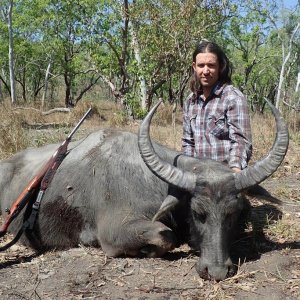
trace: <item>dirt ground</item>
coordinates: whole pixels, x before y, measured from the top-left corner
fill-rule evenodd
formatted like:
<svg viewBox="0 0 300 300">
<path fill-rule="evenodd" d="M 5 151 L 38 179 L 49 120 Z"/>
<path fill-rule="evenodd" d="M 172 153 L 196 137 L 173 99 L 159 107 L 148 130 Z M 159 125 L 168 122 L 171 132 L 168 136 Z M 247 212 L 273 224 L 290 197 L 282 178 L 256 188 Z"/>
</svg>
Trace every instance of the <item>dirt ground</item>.
<svg viewBox="0 0 300 300">
<path fill-rule="evenodd" d="M 55 251 L 42 254 L 36 254 L 18 243 L 5 252 L 0 253 L 0 299 L 144 299 L 271 299 L 300 299 L 300 173 L 295 176 L 270 179 L 265 182 L 264 186 L 278 195 L 284 190 L 290 193 L 288 199 L 281 195 L 280 199 L 289 203 L 279 205 L 263 200 L 255 198 L 250 198 L 253 208 L 249 227 L 242 238 L 233 245 L 233 256 L 238 266 L 238 270 L 235 276 L 220 282 L 202 280 L 198 275 L 194 267 L 197 257 L 188 246 L 184 245 L 162 258 L 141 259 L 125 258 L 110 258 L 105 256 L 101 249 L 87 248 L 82 246 L 64 251 Z"/>
</svg>

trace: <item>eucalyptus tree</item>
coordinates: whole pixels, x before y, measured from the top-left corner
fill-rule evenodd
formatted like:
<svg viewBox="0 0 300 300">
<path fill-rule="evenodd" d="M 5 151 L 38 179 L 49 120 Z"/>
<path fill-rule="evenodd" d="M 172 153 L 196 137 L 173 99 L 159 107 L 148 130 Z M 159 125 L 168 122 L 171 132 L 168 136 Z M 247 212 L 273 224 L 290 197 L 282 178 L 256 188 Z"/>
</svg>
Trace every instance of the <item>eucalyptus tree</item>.
<svg viewBox="0 0 300 300">
<path fill-rule="evenodd" d="M 147 88 L 145 76 L 141 70 L 145 69 L 144 68 L 144 64 L 142 60 L 141 48 L 137 33 L 138 30 L 136 22 L 135 23 L 133 19 L 129 22 L 129 26 L 132 42 L 132 47 L 134 51 L 135 61 L 136 61 L 138 70 L 140 70 L 138 73 L 138 77 L 140 84 L 140 91 L 141 101 L 140 105 L 142 110 L 145 110 L 147 105 Z"/>
<path fill-rule="evenodd" d="M 1 94 L 3 98 L 9 95 L 10 95 L 10 89 L 9 74 L 8 53 L 8 43 L 7 43 L 3 41 L 8 41 L 8 30 L 7 25 L 4 18 L 0 18 L 0 39 L 4 42 L 0 43 L 0 80 Z"/>
<path fill-rule="evenodd" d="M 204 38 L 214 39 L 216 34 L 220 31 L 223 23 L 227 18 L 231 10 L 230 1 L 199 1 L 195 0 L 179 1 L 164 0 L 154 1 L 134 1 L 130 15 L 137 30 L 137 35 L 142 52 L 143 69 L 139 69 L 146 79 L 148 96 L 147 103 L 150 107 L 154 95 L 165 96 L 171 103 L 178 100 L 182 103 L 188 81 L 191 75 L 191 62 L 192 53 L 196 45 Z"/>
<path fill-rule="evenodd" d="M 54 0 L 47 0 L 47 5 L 44 14 L 43 27 L 44 41 L 52 54 L 49 58 L 48 65 L 52 60 L 55 67 L 55 72 L 63 77 L 65 90 L 64 100 L 65 106 L 74 106 L 77 102 L 81 100 L 85 93 L 93 87 L 97 83 L 100 78 L 88 57 L 90 52 L 89 42 L 91 33 L 88 31 L 85 22 L 88 19 L 92 19 L 96 10 L 97 1 L 92 0 L 78 1 L 74 1 L 66 0 L 62 1 Z"/>
<path fill-rule="evenodd" d="M 14 19 L 15 57 L 14 61 L 16 70 L 14 78 L 17 82 L 22 94 L 24 101 L 28 98 L 35 99 L 40 96 L 43 89 L 43 99 L 45 99 L 46 89 L 49 82 L 54 83 L 54 78 L 62 77 L 64 86 L 60 85 L 64 90 L 64 102 L 66 106 L 75 105 L 93 85 L 97 83 L 100 77 L 93 68 L 91 63 L 87 58 L 90 52 L 88 42 L 91 32 L 88 31 L 83 21 L 88 17 L 92 19 L 94 15 L 94 9 L 98 2 L 95 0 L 73 1 L 65 0 L 60 1 L 56 0 L 15 0 L 15 5 L 13 13 Z M 1 74 L 1 78 L 2 82 L 7 82 Z"/>
<path fill-rule="evenodd" d="M 282 28 L 278 29 L 274 32 L 279 40 L 282 61 L 278 83 L 278 90 L 276 96 L 276 106 L 278 109 L 281 104 L 281 99 L 284 104 L 293 109 L 300 111 L 300 98 L 297 92 L 297 85 L 299 84 L 300 72 L 300 4 L 298 3 L 294 10 L 285 10 L 282 14 L 283 25 Z M 297 96 L 294 96 L 295 92 Z"/>
<path fill-rule="evenodd" d="M 246 94 L 250 103 L 252 110 L 256 110 L 263 111 L 264 107 L 264 97 L 274 98 L 277 81 L 277 73 L 276 66 L 278 63 L 278 57 L 275 50 L 269 42 L 269 35 L 271 27 L 269 20 L 266 14 L 270 12 L 276 13 L 276 5 L 272 2 L 256 1 L 248 0 L 240 3 L 236 7 L 236 11 L 227 23 L 222 32 L 224 47 L 227 51 L 234 68 L 233 78 L 234 84 L 238 86 L 240 90 Z"/>
<path fill-rule="evenodd" d="M 16 72 L 15 77 L 22 95 L 22 99 L 25 101 L 30 100 L 38 100 L 40 93 L 44 86 L 44 81 L 45 71 L 47 67 L 47 60 L 48 52 L 47 45 L 43 42 L 44 34 L 42 26 L 44 18 L 44 14 L 47 3 L 46 1 L 24 0 L 16 0 L 15 8 L 14 12 L 15 16 L 14 20 L 15 32 L 15 36 L 16 58 L 15 62 Z"/>
<path fill-rule="evenodd" d="M 285 99 L 291 83 L 290 79 L 292 72 L 294 81 L 298 74 L 294 74 L 297 60 L 297 51 L 295 45 L 297 38 L 296 32 L 298 32 L 296 19 L 299 23 L 299 14 L 292 13 L 286 9 L 285 18 L 282 13 L 283 8 L 278 5 L 278 1 L 254 0 L 247 0 L 237 4 L 236 15 L 231 18 L 222 32 L 229 55 L 234 65 L 234 81 L 245 94 L 247 94 L 252 109 L 255 110 L 263 111 L 265 103 L 264 97 L 269 97 L 278 108 L 280 99 Z"/>
<path fill-rule="evenodd" d="M 274 65 L 276 69 L 276 93 L 274 93 L 274 102 L 277 108 L 284 105 L 299 111 L 299 95 L 297 99 L 294 95 L 296 89 L 300 71 L 299 67 L 300 63 L 300 18 L 300 6 L 299 2 L 293 7 L 285 7 L 283 1 L 283 6 L 279 6 L 276 14 L 269 13 L 271 12 L 266 10 L 265 14 L 272 25 L 269 36 L 272 51 L 276 53 L 277 61 Z"/>
<path fill-rule="evenodd" d="M 129 42 L 129 1 L 125 0 L 119 1 L 112 1 L 107 0 L 98 2 L 94 17 L 86 21 L 92 33 L 91 39 L 90 56 L 96 70 L 101 79 L 107 86 L 111 92 L 116 103 L 120 103 L 127 112 L 128 115 L 132 115 L 132 109 L 130 103 L 130 94 L 134 85 L 131 78 L 130 69 L 132 66 L 132 53 Z"/>
<path fill-rule="evenodd" d="M 14 70 L 14 80 L 16 83 L 17 92 L 21 94 L 21 98 L 25 101 L 36 98 L 43 85 L 42 81 L 46 56 L 45 47 L 41 42 L 43 35 L 40 26 L 40 22 L 43 12 L 42 10 L 44 2 L 42 1 L 20 0 L 15 0 L 13 13 L 14 23 Z M 7 62 L 6 60 L 1 63 L 2 67 L 0 78 L 3 83 L 8 87 L 7 78 L 8 70 L 5 66 Z M 9 44 L 9 35 L 2 31 L 1 32 L 3 43 L 0 47 L 1 53 Z"/>
<path fill-rule="evenodd" d="M 164 96 L 171 102 L 183 99 L 186 86 L 191 74 L 191 55 L 196 44 L 204 37 L 209 38 L 219 30 L 229 11 L 229 2 L 216 0 L 208 1 L 198 1 L 194 0 L 180 1 L 163 0 L 155 1 L 104 1 L 98 6 L 99 10 L 93 20 L 93 26 L 95 46 L 93 48 L 93 58 L 103 81 L 109 86 L 117 102 L 124 104 L 126 108 L 131 107 L 135 112 L 142 113 L 146 106 L 150 106 L 154 95 Z"/>
<path fill-rule="evenodd" d="M 8 51 L 9 64 L 10 90 L 11 101 L 13 105 L 14 104 L 16 103 L 16 96 L 15 81 L 14 58 L 14 45 L 13 22 L 12 23 L 13 16 L 13 8 L 14 4 L 13 0 L 8 0 L 10 1 L 3 1 L 0 7 L 2 16 L 4 20 L 7 24 L 8 30 L 8 46 L 9 44 Z"/>
</svg>

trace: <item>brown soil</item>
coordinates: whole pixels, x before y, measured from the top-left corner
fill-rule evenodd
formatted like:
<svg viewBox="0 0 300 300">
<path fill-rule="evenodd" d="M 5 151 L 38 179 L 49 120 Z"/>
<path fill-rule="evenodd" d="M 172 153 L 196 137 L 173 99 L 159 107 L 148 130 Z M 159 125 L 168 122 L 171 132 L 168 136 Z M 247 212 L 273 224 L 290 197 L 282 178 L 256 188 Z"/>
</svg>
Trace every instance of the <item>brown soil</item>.
<svg viewBox="0 0 300 300">
<path fill-rule="evenodd" d="M 208 281 L 200 279 L 194 267 L 197 257 L 186 244 L 160 259 L 111 258 L 105 256 L 100 249 L 82 247 L 61 251 L 54 251 L 38 255 L 18 243 L 5 252 L 0 253 L 0 299 L 180 299 L 296 299 L 300 299 L 300 217 L 299 188 L 300 174 L 289 177 L 274 178 L 267 181 L 264 185 L 267 189 L 280 194 L 280 199 L 288 203 L 280 205 L 255 198 L 250 199 L 253 206 L 253 211 L 250 224 L 243 237 L 234 246 L 234 257 L 241 257 L 237 260 L 238 270 L 236 275 L 221 282 Z M 281 194 L 283 190 L 288 191 L 285 195 Z M 290 197 L 291 190 L 295 197 Z"/>
</svg>

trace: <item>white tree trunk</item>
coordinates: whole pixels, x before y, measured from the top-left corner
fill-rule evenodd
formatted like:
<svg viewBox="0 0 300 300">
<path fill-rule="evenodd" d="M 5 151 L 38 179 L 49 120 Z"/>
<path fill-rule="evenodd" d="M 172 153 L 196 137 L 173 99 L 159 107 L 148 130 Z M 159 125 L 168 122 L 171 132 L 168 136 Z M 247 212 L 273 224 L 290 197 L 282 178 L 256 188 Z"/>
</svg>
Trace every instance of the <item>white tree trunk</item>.
<svg viewBox="0 0 300 300">
<path fill-rule="evenodd" d="M 45 105 L 45 101 L 47 94 L 48 88 L 48 84 L 49 80 L 50 72 L 52 61 L 50 60 L 47 68 L 45 76 L 44 91 L 42 97 L 41 105 L 41 109 L 43 109 Z"/>
<path fill-rule="evenodd" d="M 295 90 L 296 94 L 299 90 L 300 84 L 300 72 L 298 72 L 297 81 Z"/>
<path fill-rule="evenodd" d="M 291 52 L 289 51 L 287 55 L 284 58 L 281 68 L 279 79 L 278 89 L 276 97 L 276 105 L 275 103 L 276 108 L 279 108 L 280 101 L 282 89 L 283 83 L 284 81 L 285 67 L 289 59 Z M 284 55 L 284 47 L 282 44 L 283 52 L 283 57 Z"/>
<path fill-rule="evenodd" d="M 142 109 L 146 109 L 147 103 L 147 91 L 146 82 L 144 77 L 142 74 L 143 66 L 140 52 L 140 48 L 138 40 L 135 29 L 134 25 L 130 20 L 129 25 L 129 26 L 132 38 L 132 44 L 134 51 L 135 57 L 137 64 L 139 72 L 139 76 L 138 76 L 140 83 L 141 103 L 141 107 Z"/>
<path fill-rule="evenodd" d="M 286 56 L 285 55 L 284 46 L 282 43 L 283 51 L 283 63 L 281 69 L 279 80 L 278 89 L 276 97 L 276 105 L 275 103 L 276 108 L 279 108 L 281 95 L 285 72 L 286 65 L 291 55 L 292 48 L 292 44 L 295 36 L 297 32 L 300 27 L 300 23 L 298 23 L 293 32 L 290 38 L 289 43 L 288 52 Z"/>
<path fill-rule="evenodd" d="M 14 72 L 14 57 L 13 38 L 13 33 L 12 18 L 13 0 L 10 0 L 9 5 L 8 12 L 8 16 L 7 22 L 8 20 L 9 41 L 9 62 L 10 78 L 11 98 L 12 105 L 13 104 L 17 103 L 16 102 L 15 85 Z"/>
<path fill-rule="evenodd" d="M 2 83 L 0 80 L 0 101 L 1 103 L 4 99 L 2 88 Z"/>
</svg>

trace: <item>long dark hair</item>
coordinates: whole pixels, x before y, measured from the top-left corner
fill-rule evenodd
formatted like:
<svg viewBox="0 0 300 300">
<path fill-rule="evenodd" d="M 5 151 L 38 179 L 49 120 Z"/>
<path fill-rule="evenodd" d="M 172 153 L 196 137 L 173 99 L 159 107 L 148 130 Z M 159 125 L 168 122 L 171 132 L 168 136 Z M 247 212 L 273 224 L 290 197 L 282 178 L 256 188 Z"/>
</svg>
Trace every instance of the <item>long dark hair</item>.
<svg viewBox="0 0 300 300">
<path fill-rule="evenodd" d="M 225 53 L 224 52 L 216 43 L 205 40 L 199 43 L 194 51 L 192 56 L 193 62 L 196 62 L 196 56 L 200 53 L 212 53 L 216 55 L 218 59 L 219 65 L 219 81 L 224 84 L 225 83 L 229 84 L 231 83 L 231 79 L 232 69 L 230 65 L 230 63 Z M 191 82 L 191 89 L 193 93 L 198 95 L 201 91 L 202 89 L 200 84 L 195 75 Z"/>
</svg>

